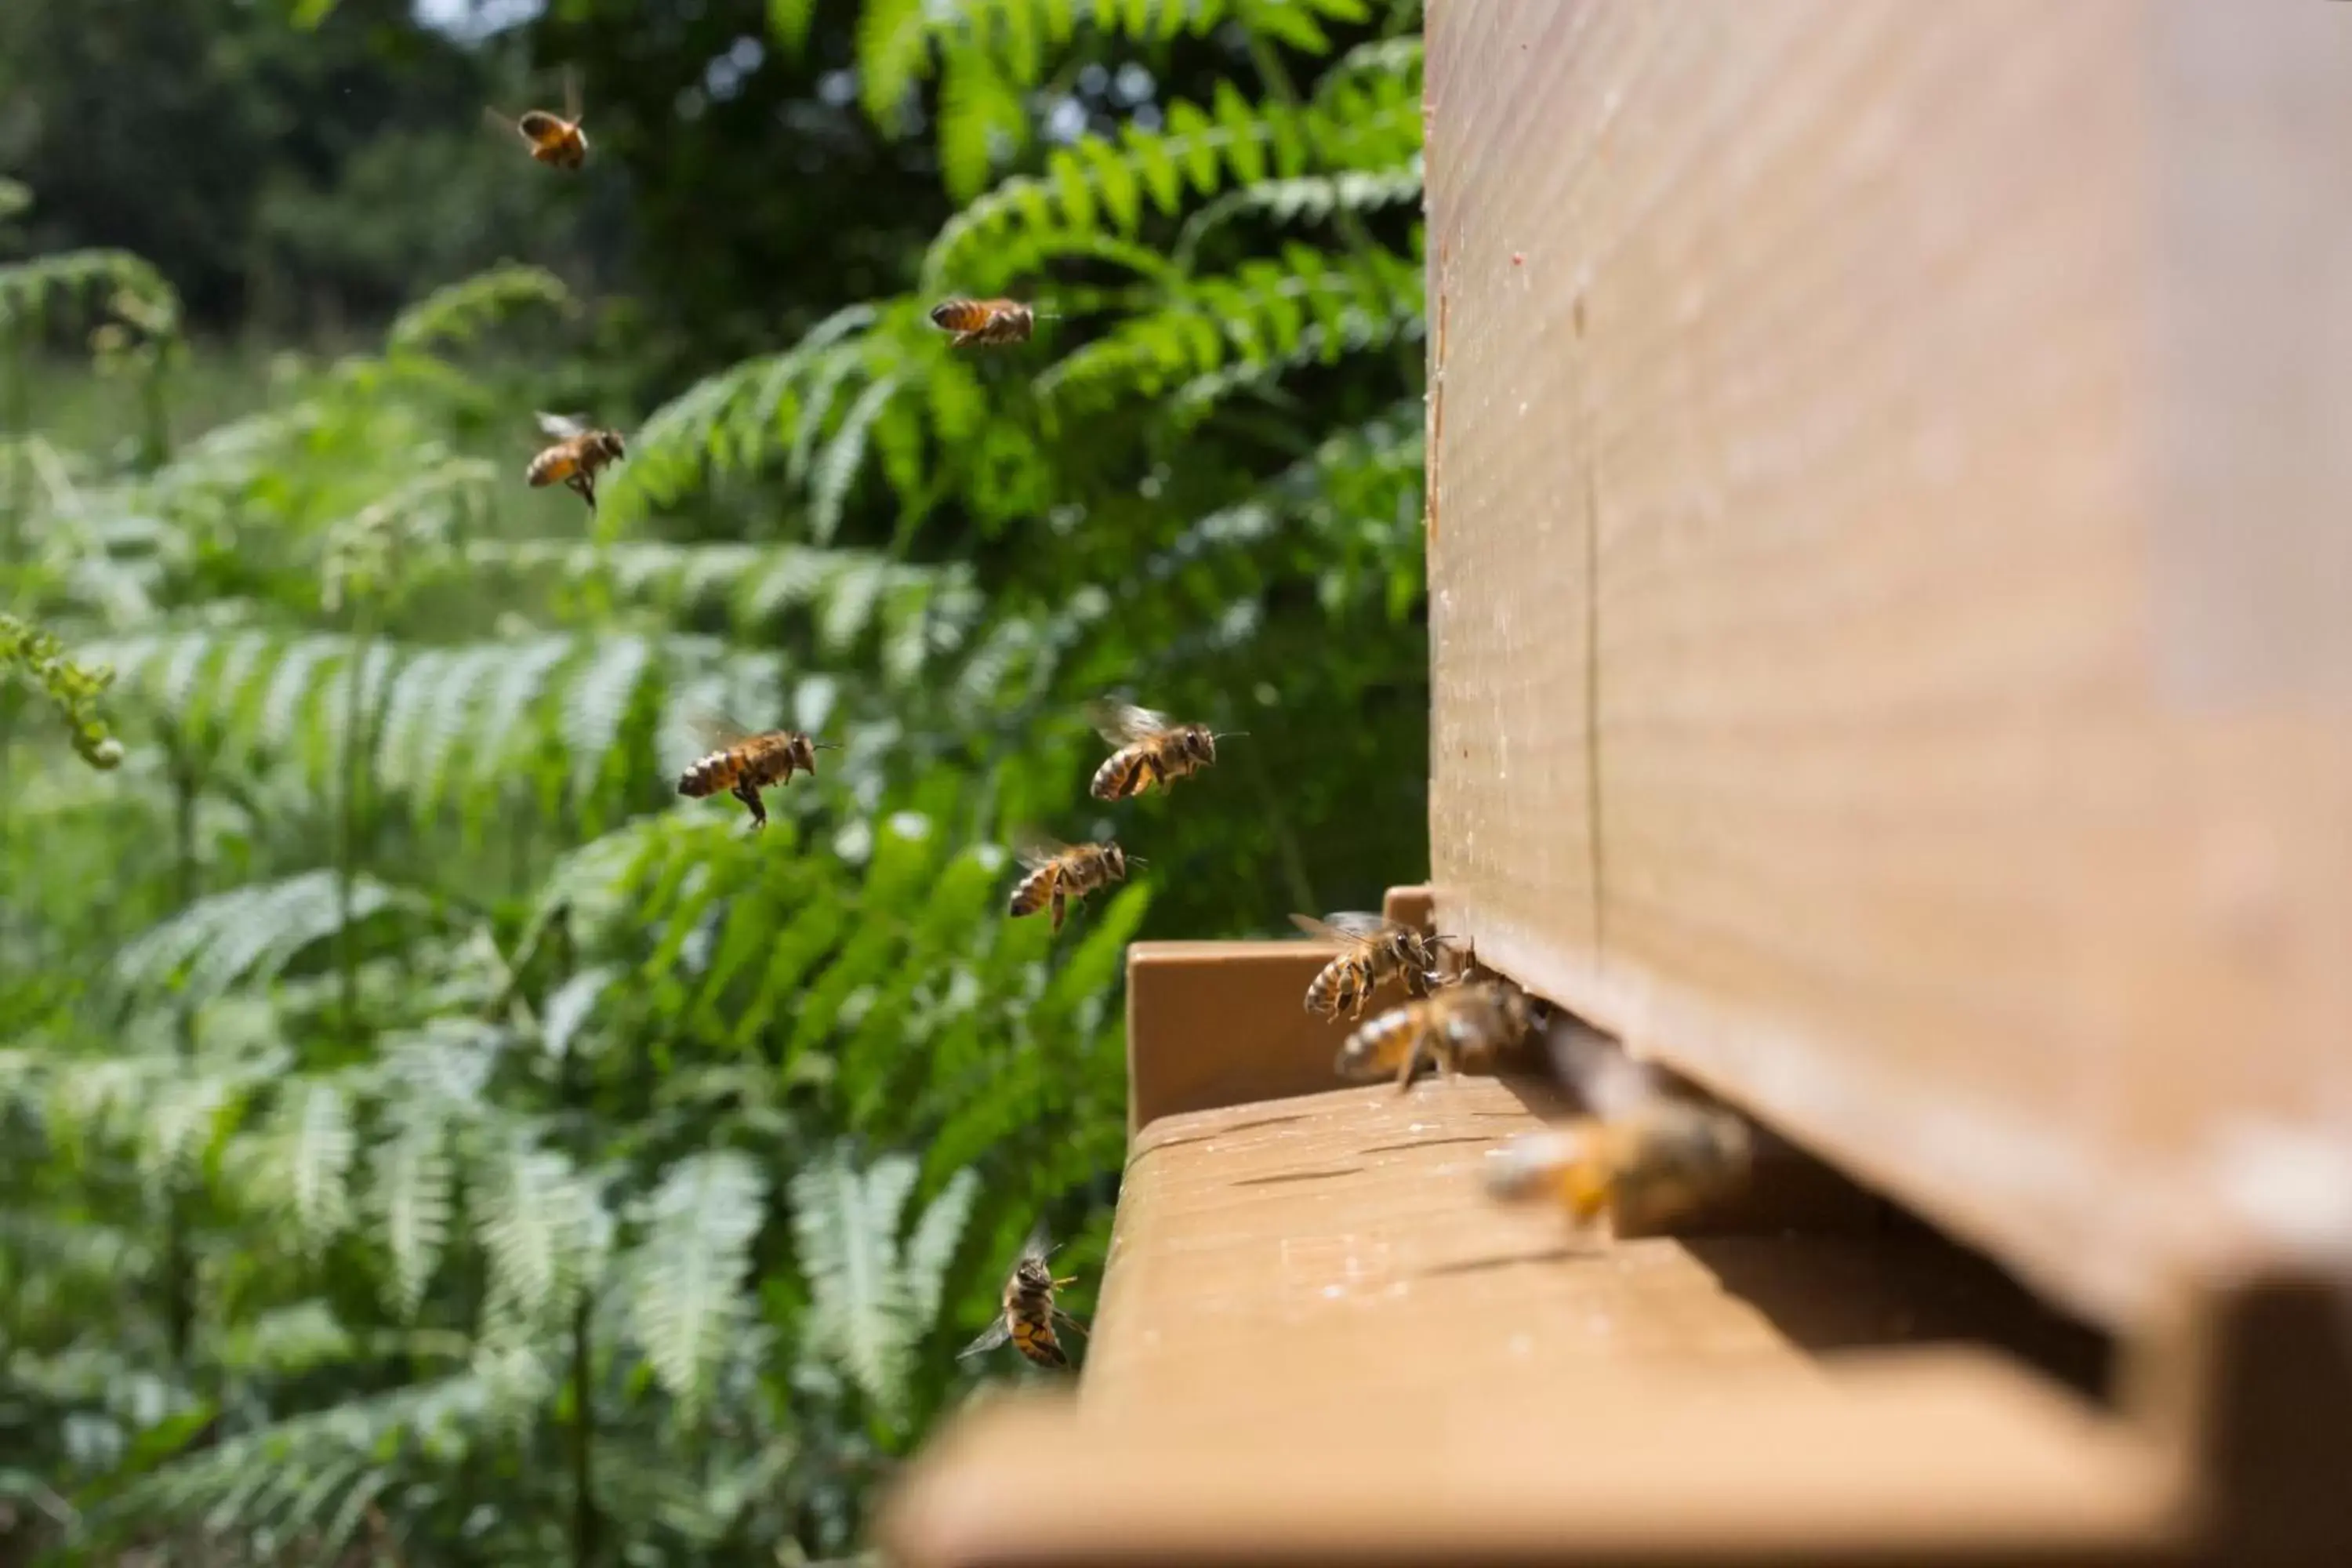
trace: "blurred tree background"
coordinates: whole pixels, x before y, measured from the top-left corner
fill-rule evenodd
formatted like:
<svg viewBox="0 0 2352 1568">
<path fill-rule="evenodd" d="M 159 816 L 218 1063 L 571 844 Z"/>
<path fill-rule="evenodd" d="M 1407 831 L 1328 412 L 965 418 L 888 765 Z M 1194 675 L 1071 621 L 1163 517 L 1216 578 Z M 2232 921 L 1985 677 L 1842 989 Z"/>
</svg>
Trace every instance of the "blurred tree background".
<svg viewBox="0 0 2352 1568">
<path fill-rule="evenodd" d="M 1097 1273 L 1125 1142 L 1119 984 L 1128 940 L 1278 932 L 1286 910 L 1360 907 L 1424 869 L 1419 5 L 1401 0 L 12 0 L 0 10 L 0 1562 L 763 1563 L 854 1558 L 877 1489 L 941 1415 L 1013 1367 L 961 1362 L 1031 1220 L 1046 1215 L 1079 1275 Z M 1247 734 L 1171 799 L 1093 803 L 1085 699 L 1109 690 Z M 752 835 L 739 806 L 677 796 L 698 710 L 841 741 Z M 1003 914 L 1023 827 L 1073 840 L 1114 834 L 1150 866 L 1053 932 Z M 631 439 L 596 511 L 520 484 L 537 407 L 591 413 Z M 560 104 L 562 68 L 583 82 L 592 159 L 576 176 L 537 166 L 479 110 Z M 1031 344 L 959 354 L 924 314 L 940 297 L 1001 292 L 1048 311 Z"/>
</svg>

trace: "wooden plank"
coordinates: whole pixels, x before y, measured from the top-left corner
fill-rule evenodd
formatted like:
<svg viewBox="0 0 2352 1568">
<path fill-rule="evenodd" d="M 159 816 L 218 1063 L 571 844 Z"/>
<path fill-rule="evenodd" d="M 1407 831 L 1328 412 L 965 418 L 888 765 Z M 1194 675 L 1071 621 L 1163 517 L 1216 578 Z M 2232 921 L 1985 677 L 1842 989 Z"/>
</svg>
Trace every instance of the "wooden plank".
<svg viewBox="0 0 2352 1568">
<path fill-rule="evenodd" d="M 2195 0 L 1993 0 L 1927 10 L 1895 0 L 1776 0 L 1679 6 L 1454 0 L 1431 13 L 1433 879 L 1440 918 L 1496 965 L 1986 1246 L 2079 1309 L 2129 1326 L 2221 1250 L 2298 1247 L 2352 1237 L 2352 451 L 2335 430 L 2352 400 L 2352 201 L 2330 161 L 2352 138 L 2352 6 L 2209 7 Z"/>
<path fill-rule="evenodd" d="M 1557 1215 L 1493 1204 L 1478 1183 L 1488 1152 L 1560 1109 L 1547 1082 L 1471 1077 L 1333 1091 L 1156 1119 L 1136 1140 L 1076 1398 L 992 1400 L 952 1426 L 895 1492 L 880 1528 L 885 1548 L 911 1568 L 1055 1563 L 2088 1563 L 2166 1562 L 2175 1497 L 2160 1450 L 2007 1359 L 1956 1347 L 1994 1342 L 2056 1363 L 2097 1349 L 1986 1266 L 1926 1236 L 1784 1233 L 1572 1241 Z"/>
</svg>

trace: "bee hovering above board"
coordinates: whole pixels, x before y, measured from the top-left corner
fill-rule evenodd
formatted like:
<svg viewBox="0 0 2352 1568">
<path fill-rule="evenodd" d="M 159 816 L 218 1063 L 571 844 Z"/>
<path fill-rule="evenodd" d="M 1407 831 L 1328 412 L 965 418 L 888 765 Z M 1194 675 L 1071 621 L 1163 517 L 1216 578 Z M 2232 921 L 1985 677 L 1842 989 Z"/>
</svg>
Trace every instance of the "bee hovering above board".
<svg viewBox="0 0 2352 1568">
<path fill-rule="evenodd" d="M 744 805 L 751 815 L 753 832 L 764 827 L 768 818 L 760 793 L 763 787 L 786 784 L 796 772 L 816 774 L 815 752 L 841 748 L 792 730 L 773 730 L 755 732 L 719 713 L 698 713 L 689 722 L 699 739 L 712 749 L 684 769 L 677 784 L 679 795 L 701 799 L 726 790 Z"/>
<path fill-rule="evenodd" d="M 520 134 L 535 161 L 568 171 L 576 171 L 584 163 L 589 144 L 583 130 L 577 71 L 568 66 L 563 72 L 565 110 L 562 117 L 545 110 L 530 110 L 517 117 L 509 117 L 494 108 L 485 108 L 485 116 L 494 127 Z"/>
<path fill-rule="evenodd" d="M 585 419 L 541 412 L 535 416 L 542 431 L 552 443 L 536 455 L 525 471 L 527 483 L 536 489 L 560 482 L 582 497 L 593 513 L 595 509 L 595 475 L 625 456 L 625 441 L 617 432 L 593 427 Z"/>
<path fill-rule="evenodd" d="M 1358 1019 L 1373 993 L 1391 977 L 1402 980 L 1410 996 L 1426 996 L 1448 938 L 1430 936 L 1371 912 L 1346 911 L 1322 919 L 1293 912 L 1291 922 L 1307 935 L 1339 942 L 1346 950 L 1315 975 L 1305 994 L 1305 1009 L 1330 1020 L 1344 1011 Z"/>
<path fill-rule="evenodd" d="M 1088 793 L 1096 798 L 1110 802 L 1132 797 L 1158 783 L 1164 792 L 1174 781 L 1212 765 L 1216 761 L 1216 742 L 1246 733 L 1218 735 L 1203 724 L 1178 722 L 1165 714 L 1105 696 L 1087 704 L 1087 720 L 1103 738 L 1118 748 L 1097 770 Z"/>
<path fill-rule="evenodd" d="M 1398 1005 L 1357 1028 L 1344 1042 L 1334 1064 L 1338 1076 L 1352 1081 L 1367 1081 L 1392 1073 L 1399 1090 L 1406 1089 L 1422 1059 L 1430 1058 L 1449 1078 L 1465 1063 L 1486 1062 L 1518 1042 L 1541 1021 L 1542 1005 L 1512 984 L 1497 979 L 1459 983 Z"/>
<path fill-rule="evenodd" d="M 1026 342 L 1033 336 L 1036 313 L 1031 306 L 1008 299 L 984 300 L 954 299 L 941 302 L 929 312 L 930 321 L 953 334 L 950 348 L 1006 345 Z"/>
<path fill-rule="evenodd" d="M 1070 1362 L 1055 1331 L 1060 1325 L 1085 1336 L 1084 1325 L 1055 1303 L 1055 1291 L 1076 1284 L 1076 1277 L 1055 1279 L 1047 1263 L 1055 1247 L 1048 1247 L 1045 1225 L 1041 1218 L 1029 1233 L 1017 1261 L 1003 1288 L 999 1319 L 959 1353 L 960 1360 L 985 1353 L 1011 1342 L 1021 1355 L 1036 1365 L 1058 1369 L 1067 1368 Z"/>
<path fill-rule="evenodd" d="M 1128 856 L 1115 841 L 1072 846 L 1034 833 L 1022 835 L 1015 852 L 1026 873 L 1013 888 L 1008 904 L 1008 915 L 1018 919 L 1051 908 L 1053 931 L 1058 932 L 1064 922 L 1066 904 L 1097 889 L 1125 879 L 1129 866 L 1146 864 L 1142 858 Z"/>
<path fill-rule="evenodd" d="M 1753 1144 L 1747 1122 L 1731 1112 L 1665 1092 L 1654 1068 L 1629 1058 L 1611 1042 L 1570 1019 L 1554 1021 L 1546 1040 L 1556 1074 L 1583 1102 L 1588 1114 L 1563 1127 L 1521 1136 L 1494 1154 L 1484 1182 L 1490 1195 L 1507 1204 L 1546 1200 L 1562 1208 L 1578 1229 L 1592 1227 L 1605 1215 L 1613 1227 L 1673 1220 L 1743 1185 L 1750 1169 Z"/>
</svg>

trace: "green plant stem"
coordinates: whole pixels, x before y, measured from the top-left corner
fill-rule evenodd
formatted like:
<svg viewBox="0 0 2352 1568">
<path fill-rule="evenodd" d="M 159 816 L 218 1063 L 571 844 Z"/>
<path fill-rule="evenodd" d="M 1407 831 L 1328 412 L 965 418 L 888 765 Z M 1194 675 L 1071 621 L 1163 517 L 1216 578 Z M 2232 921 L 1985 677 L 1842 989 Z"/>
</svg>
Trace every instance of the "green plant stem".
<svg viewBox="0 0 2352 1568">
<path fill-rule="evenodd" d="M 357 936 L 353 929 L 358 867 L 359 795 L 363 784 L 366 727 L 361 709 L 364 695 L 370 628 L 363 601 L 355 599 L 351 621 L 349 666 L 345 673 L 345 696 L 335 832 L 335 866 L 338 910 L 336 957 L 341 1029 L 347 1045 L 359 1039 Z"/>
<path fill-rule="evenodd" d="M 186 1196 L 174 1171 L 167 1174 L 165 1226 L 164 1296 L 167 1342 L 173 1368 L 184 1374 L 188 1365 L 194 1318 L 192 1260 L 187 1234 Z M 193 764 L 175 748 L 171 767 L 175 905 L 180 910 L 189 908 L 196 899 L 200 874 L 195 844 L 195 811 L 200 789 Z M 191 1063 L 195 1052 L 194 1015 L 184 1003 L 175 1009 L 175 1047 L 182 1064 Z"/>
</svg>

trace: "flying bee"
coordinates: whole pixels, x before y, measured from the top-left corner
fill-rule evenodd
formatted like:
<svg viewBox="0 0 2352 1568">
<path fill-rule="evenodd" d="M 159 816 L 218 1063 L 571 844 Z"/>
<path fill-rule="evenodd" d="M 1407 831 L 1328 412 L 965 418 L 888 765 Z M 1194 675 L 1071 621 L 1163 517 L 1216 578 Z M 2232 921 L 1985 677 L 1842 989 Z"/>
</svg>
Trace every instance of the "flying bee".
<svg viewBox="0 0 2352 1568">
<path fill-rule="evenodd" d="M 1036 314 L 1031 306 L 1007 299 L 981 300 L 953 299 L 940 303 L 929 312 L 929 320 L 937 326 L 954 334 L 950 347 L 994 346 L 1027 342 L 1032 336 Z"/>
<path fill-rule="evenodd" d="M 1157 783 L 1165 791 L 1174 781 L 1214 763 L 1217 740 L 1223 738 L 1202 724 L 1177 722 L 1162 713 L 1104 697 L 1087 705 L 1088 721 L 1102 737 L 1118 748 L 1097 769 L 1088 789 L 1093 797 L 1110 802 L 1132 797 Z"/>
<path fill-rule="evenodd" d="M 1632 1219 L 1654 1221 L 1680 1215 L 1738 1185 L 1748 1169 L 1752 1145 L 1745 1121 L 1730 1112 L 1663 1097 L 1616 1119 L 1585 1118 L 1570 1126 L 1518 1137 L 1496 1155 L 1485 1180 L 1489 1195 L 1505 1202 L 1551 1201 L 1564 1207 L 1577 1226 L 1588 1226 L 1605 1212 L 1616 1228 Z"/>
<path fill-rule="evenodd" d="M 595 509 L 594 478 L 599 470 L 625 457 L 624 438 L 615 431 L 594 428 L 583 419 L 540 412 L 536 416 L 540 426 L 553 444 L 543 448 L 530 462 L 525 475 L 528 484 L 536 489 L 561 482 L 583 498 L 593 513 Z"/>
<path fill-rule="evenodd" d="M 1393 1072 L 1400 1091 L 1407 1087 L 1420 1061 L 1426 1056 L 1448 1077 L 1468 1062 L 1485 1062 L 1516 1044 L 1540 1021 L 1541 1004 L 1510 983 L 1497 979 L 1457 984 L 1402 1003 L 1358 1027 L 1344 1042 L 1334 1063 L 1338 1076 L 1352 1081 L 1365 1081 Z"/>
<path fill-rule="evenodd" d="M 1064 923 L 1066 901 L 1083 899 L 1087 893 L 1124 879 L 1129 866 L 1146 864 L 1142 858 L 1128 856 L 1115 841 L 1072 846 L 1040 836 L 1028 835 L 1015 849 L 1025 874 L 1011 893 L 1008 909 L 1010 917 L 1025 917 L 1051 906 L 1053 930 L 1057 932 Z"/>
<path fill-rule="evenodd" d="M 568 171 L 580 169 L 587 155 L 588 142 L 583 130 L 577 72 L 568 66 L 563 72 L 565 110 L 562 117 L 543 110 L 530 110 L 517 117 L 509 117 L 490 107 L 484 110 L 488 121 L 499 129 L 513 131 L 522 138 L 534 160 Z"/>
<path fill-rule="evenodd" d="M 1346 1010 L 1356 1020 L 1378 987 L 1391 977 L 1402 978 L 1411 996 L 1426 996 L 1444 938 L 1425 936 L 1421 931 L 1370 912 L 1347 911 L 1321 920 L 1300 913 L 1290 914 L 1291 922 L 1307 935 L 1339 942 L 1347 949 L 1315 975 L 1305 993 L 1304 1008 L 1328 1019 Z"/>
<path fill-rule="evenodd" d="M 984 1353 L 1011 1341 L 1021 1355 L 1037 1365 L 1066 1369 L 1070 1363 L 1055 1331 L 1063 1325 L 1085 1336 L 1085 1326 L 1054 1302 L 1054 1292 L 1076 1283 L 1076 1277 L 1055 1279 L 1047 1261 L 1058 1247 L 1048 1247 L 1045 1224 L 1041 1217 L 1030 1231 L 1002 1294 L 1002 1312 L 996 1321 L 958 1354 L 960 1360 Z"/>
<path fill-rule="evenodd" d="M 679 795 L 701 799 L 725 789 L 744 804 L 751 815 L 754 832 L 765 826 L 767 815 L 759 792 L 765 786 L 785 784 L 795 773 L 816 773 L 815 752 L 841 748 L 792 730 L 774 730 L 754 732 L 720 714 L 697 714 L 691 722 L 698 735 L 712 749 L 684 769 L 677 784 Z"/>
</svg>

